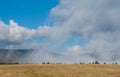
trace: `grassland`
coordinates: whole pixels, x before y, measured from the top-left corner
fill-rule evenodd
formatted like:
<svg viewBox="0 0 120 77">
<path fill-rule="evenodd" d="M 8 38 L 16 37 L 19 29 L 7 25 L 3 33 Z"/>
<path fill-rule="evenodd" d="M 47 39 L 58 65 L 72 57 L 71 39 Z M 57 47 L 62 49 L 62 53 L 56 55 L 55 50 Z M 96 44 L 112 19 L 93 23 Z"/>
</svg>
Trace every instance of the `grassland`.
<svg viewBox="0 0 120 77">
<path fill-rule="evenodd" d="M 97 65 L 93 64 L 95 65 L 90 64 L 92 65 L 88 64 L 73 64 L 69 65 L 65 64 L 67 65 L 63 64 L 48 64 L 50 65 L 44 64 L 46 65 L 0 65 L 0 77 L 120 77 L 120 65 L 100 65 L 98 64 L 99 65 L 95 64 Z"/>
</svg>

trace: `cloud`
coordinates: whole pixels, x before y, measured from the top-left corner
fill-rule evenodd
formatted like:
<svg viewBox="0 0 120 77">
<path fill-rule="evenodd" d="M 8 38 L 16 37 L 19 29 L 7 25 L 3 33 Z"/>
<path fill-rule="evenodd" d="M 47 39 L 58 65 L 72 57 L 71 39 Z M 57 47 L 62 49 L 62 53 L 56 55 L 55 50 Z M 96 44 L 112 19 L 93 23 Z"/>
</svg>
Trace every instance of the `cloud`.
<svg viewBox="0 0 120 77">
<path fill-rule="evenodd" d="M 0 35 L 1 35 L 0 40 L 4 40 L 2 41 L 7 40 L 10 42 L 22 42 L 20 41 L 31 39 L 35 34 L 35 30 L 31 29 L 33 30 L 28 29 L 24 27 L 19 26 L 19 25 L 12 20 L 10 20 L 9 23 L 9 25 L 8 25 L 1 21 L 0 24 L 0 30 L 1 28 L 0 32 L 1 30 Z"/>
<path fill-rule="evenodd" d="M 89 40 L 86 45 L 79 50 L 79 46 L 78 49 L 78 50 L 76 46 L 74 46 L 70 48 L 68 48 L 70 52 L 68 53 L 74 53 L 70 51 L 75 51 L 74 48 L 78 51 L 76 53 L 77 54 L 83 54 L 88 56 L 85 56 L 84 60 L 89 57 L 92 58 L 94 59 L 92 60 L 107 61 L 114 61 L 119 60 L 119 56 L 116 54 L 119 54 L 119 49 L 118 49 L 120 41 L 120 24 L 119 19 L 120 21 L 120 14 L 119 16 L 120 10 L 119 12 L 120 6 L 120 1 L 118 0 L 96 0 L 77 0 L 73 1 L 67 0 L 60 0 L 60 4 L 51 10 L 51 15 L 54 19 L 56 21 L 55 23 L 56 25 L 64 28 L 66 34 L 63 36 L 70 36 L 76 34 L 80 37 L 82 38 L 89 39 Z M 81 55 L 79 55 L 80 58 Z M 67 37 L 66 39 L 68 39 Z"/>
<path fill-rule="evenodd" d="M 30 29 L 19 25 L 15 22 L 12 20 L 11 21 L 10 19 L 9 24 L 6 24 L 2 21 L 0 21 L 0 42 L 2 43 L 0 43 L 2 47 L 0 48 L 7 48 L 5 47 L 9 48 L 13 48 L 18 47 L 14 45 L 16 45 L 21 46 L 19 45 L 23 45 L 28 41 L 32 41 L 37 38 L 39 39 L 42 38 L 49 38 L 49 39 L 53 37 L 51 36 L 54 30 L 53 31 L 52 27 L 46 26 L 41 26 L 36 29 Z"/>
<path fill-rule="evenodd" d="M 118 0 L 68 0 L 60 0 L 60 2 L 56 7 L 52 8 L 50 13 L 51 19 L 55 25 L 51 26 L 40 26 L 36 29 L 30 29 L 20 26 L 12 20 L 11 19 L 8 25 L 1 21 L 0 24 L 0 42 L 4 42 L 2 44 L 3 47 L 7 45 L 14 45 L 13 48 L 16 45 L 23 47 L 26 47 L 26 45 L 28 45 L 27 47 L 40 48 L 41 49 L 36 51 L 38 52 L 33 53 L 28 57 L 31 58 L 31 62 L 37 62 L 46 60 L 51 59 L 51 61 L 58 61 L 71 63 L 73 62 L 84 61 L 86 62 L 98 60 L 104 62 L 102 61 L 112 62 L 116 61 L 120 61 L 119 53 L 120 54 L 119 50 L 120 44 L 120 21 L 119 23 L 120 17 L 120 1 Z M 61 47 L 65 45 L 63 44 L 71 38 L 75 35 L 81 38 L 80 39 L 77 40 L 83 41 L 81 39 L 87 40 L 87 43 L 83 46 L 77 43 L 78 44 L 74 43 L 71 47 L 71 45 L 66 46 L 64 50 Z M 47 39 L 41 43 L 37 45 L 36 43 L 26 44 L 26 42 L 24 41 L 33 40 L 36 38 L 40 38 Z M 58 53 L 58 52 L 63 54 L 58 56 L 54 57 L 57 54 L 50 53 L 51 51 L 54 52 Z M 50 56 L 48 57 L 44 57 L 44 59 L 35 59 L 37 58 L 41 58 L 40 55 L 46 56 Z M 58 49 L 60 48 L 61 52 Z M 5 41 L 7 41 L 6 43 L 5 45 Z"/>
</svg>

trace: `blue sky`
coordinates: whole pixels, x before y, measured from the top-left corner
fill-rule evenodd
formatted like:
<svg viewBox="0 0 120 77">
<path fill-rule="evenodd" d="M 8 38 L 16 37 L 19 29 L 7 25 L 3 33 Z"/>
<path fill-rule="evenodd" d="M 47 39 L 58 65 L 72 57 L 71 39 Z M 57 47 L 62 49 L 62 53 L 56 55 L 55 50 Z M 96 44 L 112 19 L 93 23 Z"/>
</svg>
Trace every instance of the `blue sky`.
<svg viewBox="0 0 120 77">
<path fill-rule="evenodd" d="M 25 60 L 28 60 L 28 62 L 39 63 L 40 61 L 65 62 L 71 63 L 80 62 L 89 62 L 99 60 L 97 61 L 106 62 L 120 62 L 120 53 L 119 49 L 120 45 L 120 0 L 10 0 L 0 0 L 0 49 L 33 49 L 37 51 L 30 53 L 29 52 L 30 56 L 25 58 L 23 62 L 27 62 Z M 41 56 L 45 58 L 41 59 Z M 56 55 L 55 53 L 60 53 Z"/>
<path fill-rule="evenodd" d="M 35 29 L 39 27 L 40 26 L 48 25 L 48 23 L 50 27 L 53 24 L 49 24 L 52 22 L 49 22 L 49 16 L 50 16 L 49 14 L 52 8 L 56 6 L 58 3 L 59 5 L 59 1 L 57 0 L 31 0 L 27 1 L 29 0 L 14 0 L 10 1 L 6 0 L 1 0 L 0 3 L 0 10 L 1 8 L 0 15 L 0 19 L 6 23 L 8 24 L 9 22 L 9 20 L 13 20 L 19 24 L 21 26 L 23 26 L 31 29 L 33 28 Z M 65 46 L 70 46 L 76 44 L 77 44 L 80 45 L 78 44 L 84 45 L 85 43 L 83 39 L 81 42 L 77 41 L 74 40 L 78 38 L 77 37 L 73 35 L 73 37 L 72 37 L 67 41 L 66 41 L 64 46 L 67 47 Z M 35 42 L 39 42 L 39 43 L 43 41 L 40 37 L 39 39 L 37 38 L 36 38 L 32 41 Z"/>
<path fill-rule="evenodd" d="M 41 25 L 47 24 L 47 18 L 49 17 L 49 13 L 51 9 L 52 8 L 56 6 L 58 2 L 58 0 L 0 0 L 0 19 L 7 23 L 8 23 L 8 21 L 12 19 L 13 20 L 20 24 L 22 26 L 24 26 L 30 28 L 36 28 Z"/>
</svg>

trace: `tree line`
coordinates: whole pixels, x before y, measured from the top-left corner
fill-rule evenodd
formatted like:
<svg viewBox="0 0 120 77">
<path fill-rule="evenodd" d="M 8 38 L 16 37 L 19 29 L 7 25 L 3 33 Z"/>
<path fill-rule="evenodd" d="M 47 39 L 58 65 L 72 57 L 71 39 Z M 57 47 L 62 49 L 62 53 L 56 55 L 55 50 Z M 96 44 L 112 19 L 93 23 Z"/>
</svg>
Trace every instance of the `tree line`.
<svg viewBox="0 0 120 77">
<path fill-rule="evenodd" d="M 119 64 L 116 62 L 112 63 L 108 63 L 104 62 L 105 63 L 101 63 L 98 61 L 93 61 L 95 62 L 84 63 L 86 62 L 74 63 L 77 64 Z M 66 64 L 64 63 L 58 63 L 46 62 L 42 62 L 42 64 Z"/>
<path fill-rule="evenodd" d="M 101 63 L 98 61 L 93 61 L 95 62 L 84 63 L 86 62 L 74 63 L 75 64 L 119 64 L 116 62 L 112 63 L 108 63 L 104 62 L 105 63 Z M 5 64 L 21 64 L 18 62 L 0 62 L 0 65 Z M 47 62 L 43 62 L 40 64 L 67 64 L 65 63 L 57 63 Z M 27 64 L 35 64 L 33 63 L 24 63 Z"/>
</svg>

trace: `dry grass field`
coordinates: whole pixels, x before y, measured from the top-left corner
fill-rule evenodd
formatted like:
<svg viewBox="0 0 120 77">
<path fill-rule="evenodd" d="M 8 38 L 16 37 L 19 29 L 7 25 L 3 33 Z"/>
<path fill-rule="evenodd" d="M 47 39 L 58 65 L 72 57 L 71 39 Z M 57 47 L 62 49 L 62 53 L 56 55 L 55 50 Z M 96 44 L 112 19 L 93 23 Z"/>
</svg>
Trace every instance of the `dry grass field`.
<svg viewBox="0 0 120 77">
<path fill-rule="evenodd" d="M 69 65 L 65 64 L 67 65 L 63 64 L 48 64 L 50 65 L 44 64 L 46 65 L 0 65 L 0 77 L 120 77 L 120 65 L 100 65 L 98 64 L 99 65 L 95 64 L 97 65 L 93 64 L 95 65 L 90 64 L 92 65 L 86 64 L 73 64 Z"/>
</svg>

